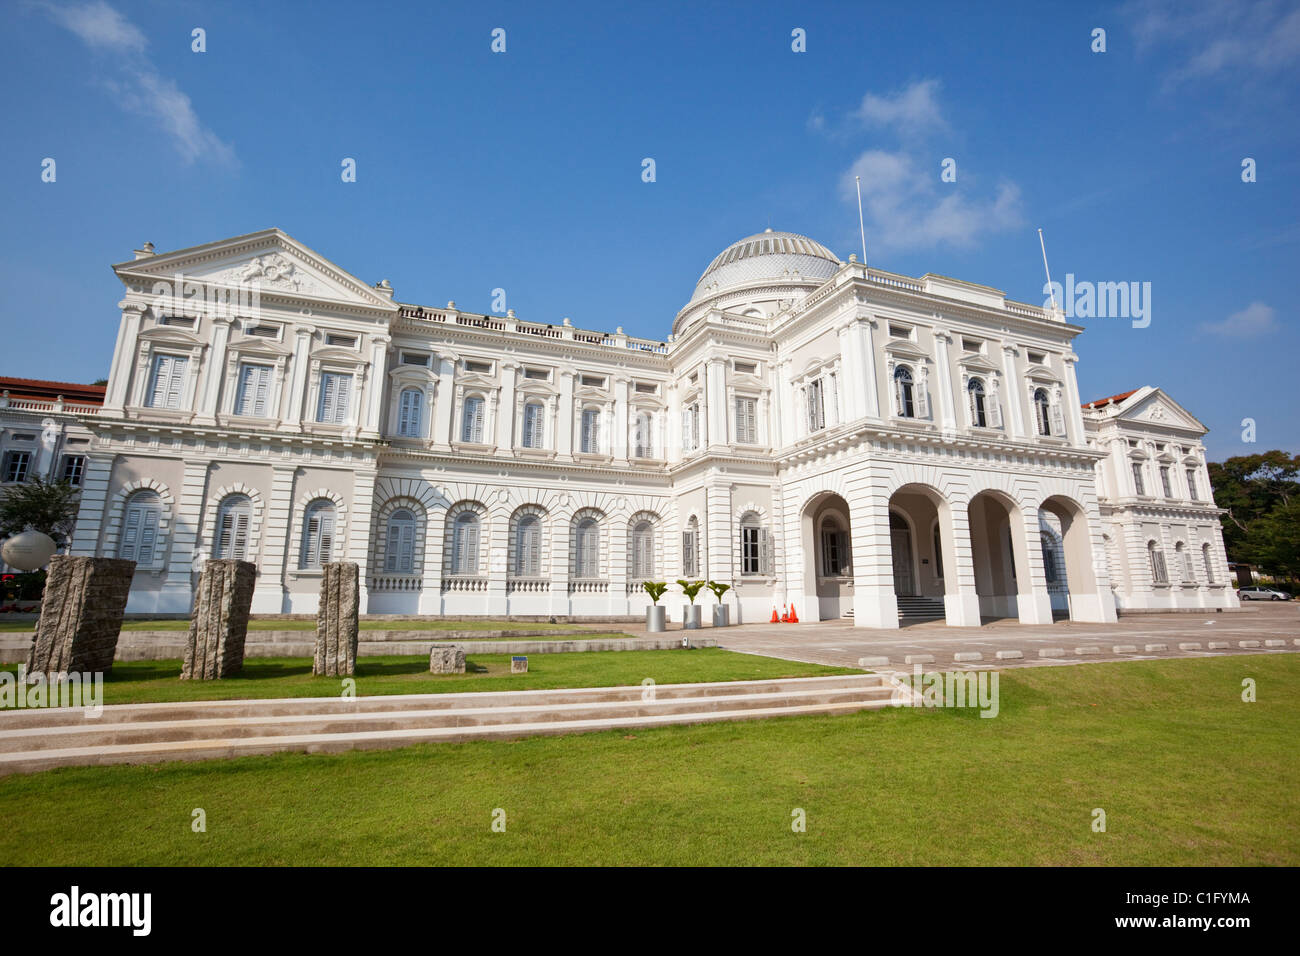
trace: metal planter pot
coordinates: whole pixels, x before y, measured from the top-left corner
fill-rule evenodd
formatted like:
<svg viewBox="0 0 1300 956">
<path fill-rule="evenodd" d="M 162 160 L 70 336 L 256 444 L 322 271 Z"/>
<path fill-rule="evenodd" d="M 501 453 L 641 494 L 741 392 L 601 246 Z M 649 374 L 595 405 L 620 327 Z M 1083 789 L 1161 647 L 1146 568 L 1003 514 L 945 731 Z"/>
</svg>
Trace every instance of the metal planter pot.
<svg viewBox="0 0 1300 956">
<path fill-rule="evenodd" d="M 659 605 L 654 605 L 646 609 L 646 627 L 648 632 L 664 632 L 666 629 L 666 607 Z"/>
<path fill-rule="evenodd" d="M 699 605 L 683 605 L 683 613 L 684 625 L 686 629 L 699 629 L 701 625 L 701 609 Z"/>
<path fill-rule="evenodd" d="M 729 626 L 729 608 L 724 605 L 717 605 L 713 608 L 712 615 L 713 627 L 724 627 Z"/>
</svg>

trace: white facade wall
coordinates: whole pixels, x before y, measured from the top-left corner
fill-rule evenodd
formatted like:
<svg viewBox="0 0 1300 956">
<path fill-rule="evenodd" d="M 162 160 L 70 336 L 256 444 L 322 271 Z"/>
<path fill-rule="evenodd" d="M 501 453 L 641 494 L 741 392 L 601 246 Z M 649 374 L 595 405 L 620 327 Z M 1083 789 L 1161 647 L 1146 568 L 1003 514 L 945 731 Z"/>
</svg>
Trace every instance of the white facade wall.
<svg viewBox="0 0 1300 956">
<path fill-rule="evenodd" d="M 1116 606 L 1157 600 L 1150 583 L 1133 580 L 1142 520 L 1097 491 L 1114 454 L 1078 409 L 1072 340 L 1082 330 L 1039 308 L 1005 301 L 997 290 L 936 276 L 913 279 L 839 262 L 810 240 L 777 232 L 742 240 L 718 258 L 662 343 L 556 325 L 396 303 L 386 282 L 367 286 L 276 229 L 163 255 L 147 249 L 115 267 L 127 290 L 104 412 L 85 422 L 95 436 L 75 546 L 80 553 L 120 554 L 124 518 L 133 501 L 155 502 L 160 514 L 155 554 L 137 572 L 129 611 L 187 613 L 197 566 L 220 549 L 223 507 L 237 501 L 250 517 L 239 547 L 259 568 L 255 612 L 314 612 L 320 573 L 310 555 L 361 564 L 366 612 L 395 614 L 620 617 L 644 611 L 643 579 L 674 581 L 684 575 L 683 532 L 695 531 L 697 577 L 729 583 L 733 621 L 767 620 L 774 607 L 792 606 L 803 620 L 849 616 L 863 626 L 897 627 L 900 604 L 934 602 L 951 625 L 973 625 L 992 615 L 1050 621 L 1056 593 L 1077 620 L 1113 620 Z M 1179 526 L 1182 543 L 1222 548 L 1212 501 Z M 1062 540 L 1059 562 L 1043 559 L 1041 529 L 1049 512 Z M 159 356 L 184 360 L 170 398 L 158 383 Z M 1211 603 L 1232 593 L 1206 585 L 1194 599 Z M 684 598 L 669 592 L 669 617 L 680 621 Z M 1191 599 L 1182 584 L 1166 596 Z"/>
</svg>

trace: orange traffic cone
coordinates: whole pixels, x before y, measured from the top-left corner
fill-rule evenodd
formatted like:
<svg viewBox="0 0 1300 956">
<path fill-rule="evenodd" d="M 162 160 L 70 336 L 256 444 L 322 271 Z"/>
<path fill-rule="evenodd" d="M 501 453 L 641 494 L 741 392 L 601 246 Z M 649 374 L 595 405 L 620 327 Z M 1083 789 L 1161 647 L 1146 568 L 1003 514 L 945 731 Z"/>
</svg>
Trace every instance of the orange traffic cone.
<svg viewBox="0 0 1300 956">
<path fill-rule="evenodd" d="M 798 620 L 797 614 L 793 605 L 792 604 L 790 608 L 789 623 L 799 623 L 799 618 Z"/>
<path fill-rule="evenodd" d="M 777 610 L 774 606 L 771 618 L 770 623 L 779 623 L 779 618 Z"/>
<path fill-rule="evenodd" d="M 780 619 L 780 623 L 788 623 L 789 619 L 788 610 L 784 604 L 783 607 Z"/>
</svg>

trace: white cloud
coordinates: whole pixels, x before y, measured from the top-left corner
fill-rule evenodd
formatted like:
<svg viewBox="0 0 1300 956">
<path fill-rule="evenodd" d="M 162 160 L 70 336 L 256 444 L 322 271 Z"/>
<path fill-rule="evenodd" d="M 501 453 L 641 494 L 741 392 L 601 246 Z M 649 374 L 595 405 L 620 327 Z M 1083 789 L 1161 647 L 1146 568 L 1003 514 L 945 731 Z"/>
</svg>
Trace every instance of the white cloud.
<svg viewBox="0 0 1300 956">
<path fill-rule="evenodd" d="M 158 74 L 145 54 L 147 40 L 142 32 L 104 0 L 92 0 L 80 5 L 57 5 L 48 3 L 43 6 L 53 20 L 77 36 L 91 50 L 108 55 L 114 64 L 115 74 L 104 81 L 125 109 L 153 118 L 170 137 L 184 161 L 188 163 L 203 159 L 231 165 L 237 161 L 232 147 L 221 140 L 201 122 L 189 97 L 171 79 Z"/>
<path fill-rule="evenodd" d="M 1261 302 L 1257 301 L 1217 322 L 1206 322 L 1201 325 L 1202 330 L 1210 333 L 1240 337 L 1256 337 L 1273 332 L 1277 327 L 1275 309 Z"/>
<path fill-rule="evenodd" d="M 903 89 L 881 97 L 868 91 L 853 116 L 867 126 L 892 128 L 905 135 L 911 135 L 934 129 L 945 129 L 947 125 L 939 108 L 936 97 L 941 85 L 938 79 L 929 79 L 912 83 Z"/>
<path fill-rule="evenodd" d="M 1136 0 L 1125 8 L 1140 49 L 1163 46 L 1172 48 L 1180 65 L 1165 74 L 1164 88 L 1170 90 L 1188 81 L 1213 77 L 1222 73 L 1231 73 L 1233 80 L 1239 82 L 1244 74 L 1252 76 L 1287 70 L 1300 58 L 1300 7 L 1275 0 L 1247 3 L 1236 0 Z"/>
<path fill-rule="evenodd" d="M 926 248 L 944 244 L 969 248 L 981 236 L 1022 225 L 1020 189 L 1014 182 L 1004 181 L 990 194 L 979 195 L 973 179 L 959 166 L 956 183 L 941 183 L 938 158 L 944 153 L 923 147 L 924 134 L 949 131 L 936 97 L 941 85 L 938 80 L 919 81 L 900 91 L 882 97 L 868 92 L 853 115 L 859 122 L 896 135 L 902 144 L 896 149 L 873 148 L 859 155 L 841 179 L 841 189 L 846 201 L 856 203 L 855 175 L 861 178 L 863 208 L 868 237 L 868 250 Z"/>
</svg>

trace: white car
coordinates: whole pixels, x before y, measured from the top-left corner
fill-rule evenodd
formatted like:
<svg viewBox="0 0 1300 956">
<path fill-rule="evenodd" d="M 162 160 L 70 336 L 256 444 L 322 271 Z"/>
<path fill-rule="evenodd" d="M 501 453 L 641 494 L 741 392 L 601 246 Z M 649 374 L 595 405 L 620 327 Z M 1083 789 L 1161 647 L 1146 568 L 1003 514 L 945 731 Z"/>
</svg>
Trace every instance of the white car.
<svg viewBox="0 0 1300 956">
<path fill-rule="evenodd" d="M 1237 593 L 1239 600 L 1259 600 L 1288 601 L 1292 598 L 1289 593 L 1269 587 L 1261 586 L 1248 586 L 1238 589 Z"/>
</svg>

